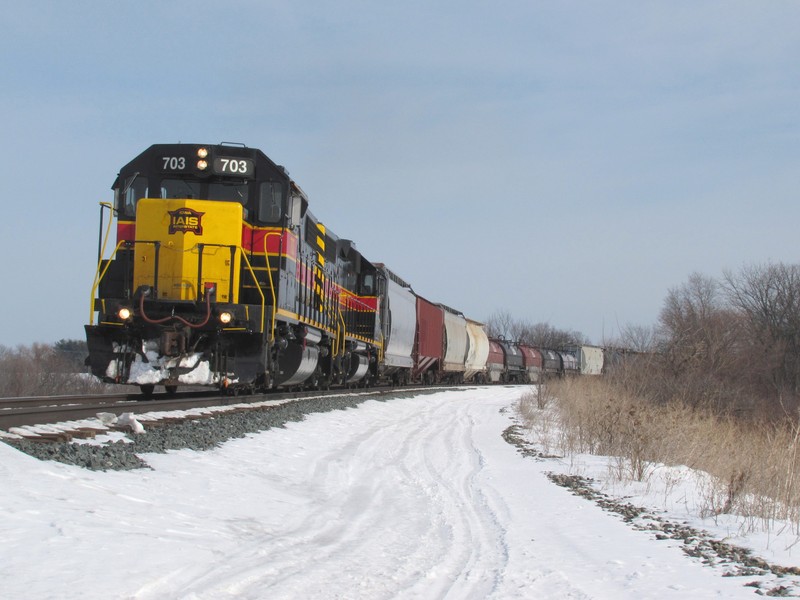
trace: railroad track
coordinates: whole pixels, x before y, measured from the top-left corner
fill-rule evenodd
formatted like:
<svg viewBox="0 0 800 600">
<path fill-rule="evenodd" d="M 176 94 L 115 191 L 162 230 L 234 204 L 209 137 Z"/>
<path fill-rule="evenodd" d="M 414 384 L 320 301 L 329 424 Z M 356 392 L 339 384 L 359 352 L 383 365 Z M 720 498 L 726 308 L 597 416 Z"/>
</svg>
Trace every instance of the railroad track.
<svg viewBox="0 0 800 600">
<path fill-rule="evenodd" d="M 152 396 L 148 398 L 139 394 L 82 395 L 11 398 L 0 398 L 0 437 L 20 437 L 35 441 L 68 441 L 74 438 L 90 438 L 110 430 L 130 430 L 130 425 L 103 424 L 97 417 L 100 412 L 120 417 L 125 413 L 130 413 L 138 418 L 144 426 L 211 417 L 216 413 L 234 410 L 261 410 L 273 405 L 304 398 L 346 393 L 364 393 L 380 395 L 399 390 L 399 388 L 386 387 L 354 390 L 308 391 L 271 393 L 240 396 L 220 395 L 219 391 L 197 391 Z M 158 416 L 151 413 L 169 413 L 173 411 L 192 411 L 180 416 Z M 402 388 L 403 392 L 429 388 Z M 196 410 L 213 408 L 218 410 Z"/>
<path fill-rule="evenodd" d="M 43 425 L 66 421 L 95 417 L 98 412 L 107 412 L 118 414 L 125 412 L 145 412 L 155 410 L 183 410 L 190 404 L 198 407 L 224 404 L 225 397 L 220 396 L 218 392 L 191 392 L 168 396 L 155 396 L 150 400 L 139 394 L 74 395 L 12 398 L 0 398 L 0 430 L 29 425 Z"/>
</svg>

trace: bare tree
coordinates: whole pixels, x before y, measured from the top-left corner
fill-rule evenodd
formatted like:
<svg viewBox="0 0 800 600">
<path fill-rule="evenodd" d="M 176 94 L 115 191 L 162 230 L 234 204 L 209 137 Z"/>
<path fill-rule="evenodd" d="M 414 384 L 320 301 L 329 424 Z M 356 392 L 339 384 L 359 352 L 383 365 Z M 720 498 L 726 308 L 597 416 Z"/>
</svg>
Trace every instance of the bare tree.
<svg viewBox="0 0 800 600">
<path fill-rule="evenodd" d="M 491 338 L 499 338 L 511 340 L 537 347 L 557 349 L 588 343 L 588 338 L 580 332 L 558 329 L 547 323 L 540 323 L 532 324 L 528 322 L 515 319 L 507 310 L 498 310 L 487 319 L 486 324 L 487 335 Z"/>
<path fill-rule="evenodd" d="M 724 287 L 730 302 L 744 317 L 751 349 L 763 366 L 768 378 L 777 391 L 797 395 L 800 390 L 800 265 L 766 264 L 742 268 L 738 275 L 726 270 L 724 277 Z"/>
<path fill-rule="evenodd" d="M 662 391 L 663 396 L 678 395 L 687 402 L 713 405 L 720 408 L 737 406 L 747 398 L 740 374 L 748 358 L 742 342 L 742 321 L 740 315 L 727 304 L 719 283 L 712 278 L 693 273 L 684 285 L 669 290 L 659 318 L 663 337 L 662 352 L 663 365 L 667 370 L 664 381 L 669 382 Z"/>
<path fill-rule="evenodd" d="M 677 369 L 711 369 L 722 359 L 726 345 L 730 340 L 731 329 L 728 325 L 735 319 L 724 303 L 719 284 L 712 278 L 694 273 L 684 285 L 669 290 L 659 318 L 665 338 L 665 349 L 670 360 Z"/>
<path fill-rule="evenodd" d="M 96 379 L 84 373 L 81 342 L 62 340 L 56 346 L 36 343 L 29 346 L 18 346 L 14 350 L 0 345 L 0 397 L 41 396 L 81 393 L 89 393 L 103 391 L 106 387 Z"/>
<path fill-rule="evenodd" d="M 504 309 L 500 309 L 495 311 L 486 321 L 485 325 L 487 334 L 490 338 L 499 339 L 499 338 L 508 339 L 512 339 L 512 331 L 514 327 L 514 320 L 510 312 Z"/>
<path fill-rule="evenodd" d="M 651 353 L 656 351 L 663 342 L 659 328 L 655 326 L 647 326 L 631 324 L 626 324 L 620 330 L 619 337 L 607 345 L 639 353 Z"/>
<path fill-rule="evenodd" d="M 524 325 L 520 330 L 519 339 L 525 343 L 537 347 L 555 349 L 560 349 L 583 344 L 588 343 L 588 338 L 580 332 L 568 330 L 559 329 L 547 323 L 540 322 L 532 325 Z"/>
</svg>

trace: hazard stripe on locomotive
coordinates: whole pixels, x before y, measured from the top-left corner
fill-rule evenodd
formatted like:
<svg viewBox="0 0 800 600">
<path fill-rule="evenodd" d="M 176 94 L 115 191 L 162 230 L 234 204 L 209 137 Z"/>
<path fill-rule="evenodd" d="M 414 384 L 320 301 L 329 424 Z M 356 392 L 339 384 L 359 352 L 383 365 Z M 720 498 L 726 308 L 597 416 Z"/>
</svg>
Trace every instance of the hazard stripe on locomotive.
<svg viewBox="0 0 800 600">
<path fill-rule="evenodd" d="M 351 241 L 338 238 L 309 212 L 307 196 L 285 171 L 259 150 L 235 145 L 161 144 L 152 146 L 122 168 L 113 184 L 117 239 L 109 259 L 101 249 L 93 291 L 92 317 L 86 328 L 91 372 L 106 381 L 139 385 L 147 393 L 160 384 L 171 390 L 180 385 L 207 385 L 252 390 L 284 386 L 326 387 L 334 384 L 367 385 L 378 377 L 378 363 L 384 354 L 379 291 L 384 273 L 360 254 Z M 107 240 L 115 222 L 110 218 L 106 235 Z"/>
</svg>

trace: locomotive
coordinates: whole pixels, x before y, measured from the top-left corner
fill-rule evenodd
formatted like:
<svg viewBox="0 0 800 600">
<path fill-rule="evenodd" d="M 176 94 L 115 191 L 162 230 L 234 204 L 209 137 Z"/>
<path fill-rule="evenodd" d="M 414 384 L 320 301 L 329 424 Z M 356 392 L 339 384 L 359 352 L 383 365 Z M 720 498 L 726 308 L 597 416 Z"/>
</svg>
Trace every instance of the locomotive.
<svg viewBox="0 0 800 600">
<path fill-rule="evenodd" d="M 101 203 L 101 237 L 89 325 L 85 325 L 92 374 L 107 382 L 138 385 L 148 395 L 159 385 L 173 393 L 179 385 L 217 386 L 235 393 L 294 387 L 368 386 L 380 382 L 403 384 L 414 382 L 531 382 L 547 371 L 545 363 L 525 362 L 517 345 L 488 339 L 482 324 L 447 306 L 430 301 L 415 293 L 412 286 L 383 264 L 372 262 L 360 253 L 353 241 L 336 236 L 309 209 L 308 197 L 287 172 L 257 148 L 224 144 L 155 144 L 123 166 L 113 184 L 114 204 Z M 108 258 L 103 258 L 115 222 L 116 244 Z M 103 237 L 105 207 L 112 212 Z"/>
<path fill-rule="evenodd" d="M 199 384 L 252 389 L 308 383 L 321 386 L 367 381 L 376 377 L 378 360 L 382 357 L 384 337 L 378 317 L 379 270 L 359 253 L 352 242 L 334 236 L 309 210 L 307 196 L 284 169 L 259 150 L 231 144 L 157 144 L 147 149 L 121 169 L 113 185 L 117 241 L 111 259 L 100 258 L 93 291 L 93 316 L 86 328 L 91 371 L 105 381 L 138 384 L 145 393 L 162 384 L 171 392 L 179 385 Z"/>
</svg>

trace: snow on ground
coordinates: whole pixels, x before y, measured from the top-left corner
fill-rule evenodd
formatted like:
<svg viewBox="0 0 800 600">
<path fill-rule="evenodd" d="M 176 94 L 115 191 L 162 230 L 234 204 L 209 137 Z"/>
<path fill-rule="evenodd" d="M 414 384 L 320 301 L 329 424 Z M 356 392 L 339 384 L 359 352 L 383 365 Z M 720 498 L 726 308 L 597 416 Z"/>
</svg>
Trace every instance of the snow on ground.
<svg viewBox="0 0 800 600">
<path fill-rule="evenodd" d="M 442 393 L 386 402 L 369 401 L 354 409 L 311 415 L 304 421 L 229 442 L 210 452 L 181 451 L 143 456 L 154 469 L 119 472 L 95 472 L 61 464 L 38 461 L 0 443 L 0 598 L 272 599 L 489 598 L 753 598 L 756 590 L 743 584 L 755 578 L 723 577 L 721 572 L 683 554 L 677 542 L 656 540 L 652 533 L 633 529 L 616 516 L 548 481 L 546 471 L 569 471 L 570 461 L 526 459 L 500 436 L 514 421 L 514 405 L 526 388 L 495 387 Z M 604 459 L 581 457 L 580 470 L 592 477 L 608 468 Z"/>
</svg>

